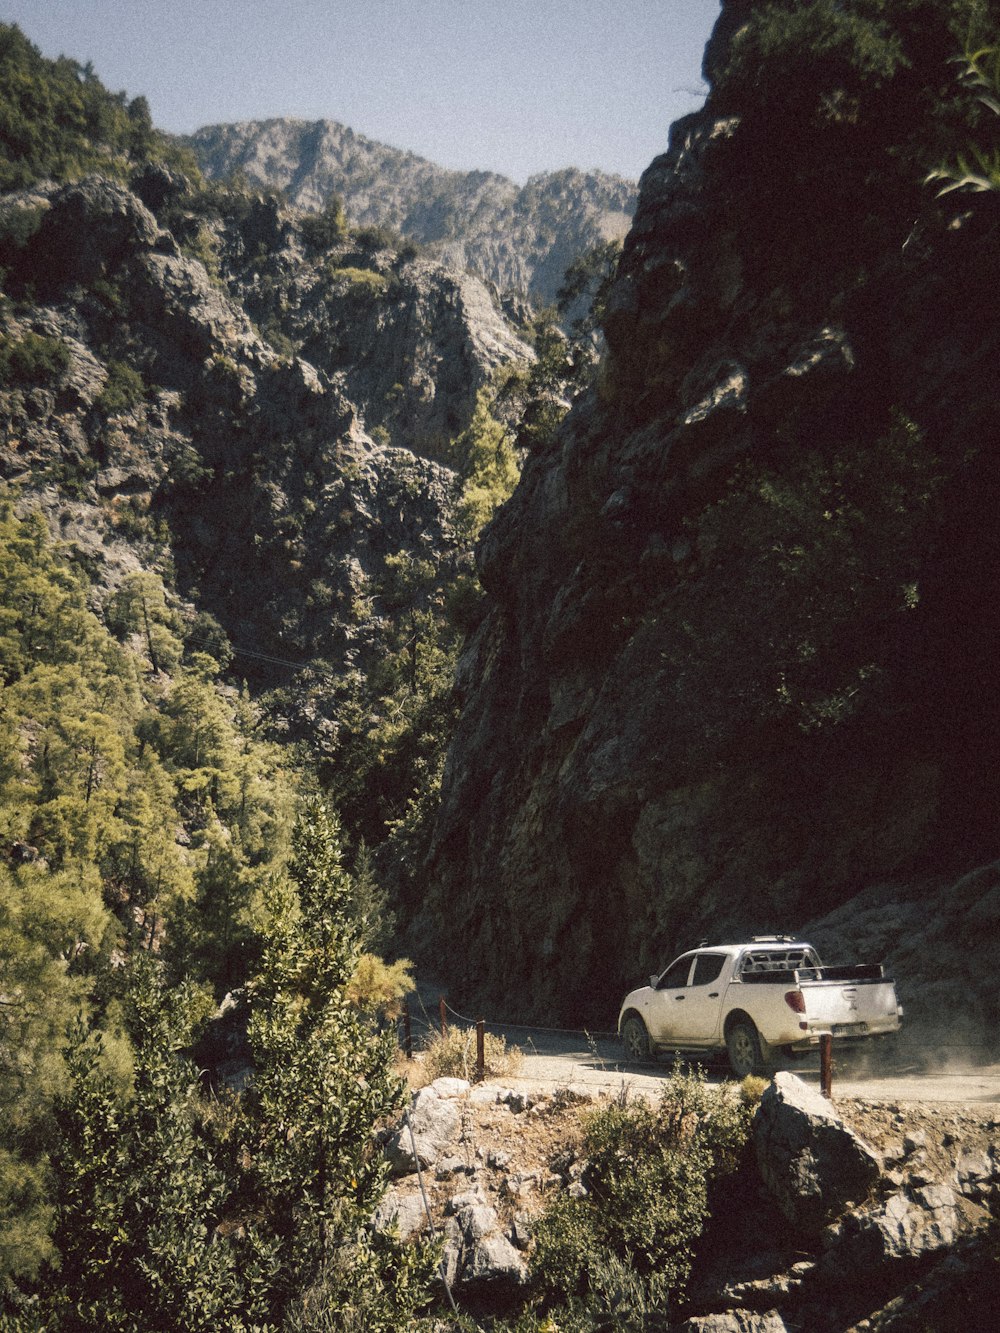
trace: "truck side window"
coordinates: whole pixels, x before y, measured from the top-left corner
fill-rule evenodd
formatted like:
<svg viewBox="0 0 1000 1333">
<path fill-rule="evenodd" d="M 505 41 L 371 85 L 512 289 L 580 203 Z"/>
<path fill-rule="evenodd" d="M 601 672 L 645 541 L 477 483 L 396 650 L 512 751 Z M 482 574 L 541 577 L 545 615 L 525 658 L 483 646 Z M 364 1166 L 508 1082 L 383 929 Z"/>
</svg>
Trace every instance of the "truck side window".
<svg viewBox="0 0 1000 1333">
<path fill-rule="evenodd" d="M 722 970 L 727 955 L 704 954 L 697 957 L 693 976 L 690 984 L 696 986 L 709 984 L 718 978 Z"/>
<path fill-rule="evenodd" d="M 686 986 L 689 972 L 691 967 L 691 957 L 687 956 L 677 960 L 670 967 L 661 977 L 657 985 L 657 989 L 675 989 Z"/>
</svg>

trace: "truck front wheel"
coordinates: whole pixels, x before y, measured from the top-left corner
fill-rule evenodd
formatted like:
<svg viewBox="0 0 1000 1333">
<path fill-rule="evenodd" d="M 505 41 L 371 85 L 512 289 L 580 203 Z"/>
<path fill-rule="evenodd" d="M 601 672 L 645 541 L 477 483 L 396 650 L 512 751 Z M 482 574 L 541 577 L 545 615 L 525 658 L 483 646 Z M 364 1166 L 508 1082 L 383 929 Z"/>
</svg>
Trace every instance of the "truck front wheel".
<svg viewBox="0 0 1000 1333">
<path fill-rule="evenodd" d="M 725 1036 L 730 1067 L 737 1078 L 742 1079 L 750 1075 L 763 1075 L 765 1071 L 760 1038 L 756 1028 L 749 1019 L 735 1021 Z"/>
</svg>

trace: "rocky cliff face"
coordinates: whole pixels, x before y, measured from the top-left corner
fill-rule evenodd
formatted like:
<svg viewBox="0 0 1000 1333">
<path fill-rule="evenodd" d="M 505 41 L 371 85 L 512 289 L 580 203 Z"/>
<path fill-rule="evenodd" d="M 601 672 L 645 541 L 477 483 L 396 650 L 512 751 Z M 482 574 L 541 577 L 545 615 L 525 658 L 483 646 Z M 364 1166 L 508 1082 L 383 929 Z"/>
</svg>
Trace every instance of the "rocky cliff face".
<svg viewBox="0 0 1000 1333">
<path fill-rule="evenodd" d="M 205 173 L 214 179 L 239 171 L 258 187 L 282 189 L 289 201 L 304 209 L 320 209 L 333 194 L 341 197 L 350 220 L 357 225 L 389 226 L 431 249 L 433 254 L 458 271 L 469 269 L 502 290 L 529 295 L 541 306 L 552 302 L 568 265 L 583 251 L 605 241 L 624 236 L 637 200 L 634 183 L 608 174 L 570 169 L 534 177 L 522 188 L 496 173 L 447 171 L 417 156 L 374 142 L 335 122 L 281 119 L 206 127 L 184 141 L 195 152 Z"/>
<path fill-rule="evenodd" d="M 990 772 L 1000 724 L 989 679 L 1000 631 L 992 590 L 997 578 L 994 370 L 1000 342 L 992 294 L 1000 234 L 994 203 L 936 202 L 911 151 L 933 133 L 911 75 L 876 89 L 814 62 L 798 85 L 792 66 L 740 81 L 739 34 L 752 7 L 732 0 L 705 57 L 714 86 L 704 110 L 674 125 L 669 150 L 648 169 L 604 325 L 609 349 L 597 393 L 574 409 L 553 449 L 529 458 L 518 491 L 486 532 L 478 557 L 491 608 L 461 667 L 463 710 L 449 759 L 433 863 L 434 899 L 422 925 L 446 918 L 455 993 L 499 1005 L 610 1024 L 627 984 L 699 939 L 799 928 L 871 884 L 932 909 L 954 873 L 989 858 L 997 812 Z M 948 42 L 929 25 L 902 35 L 911 69 L 940 87 Z M 880 941 L 890 959 L 906 931 L 899 916 Z M 982 989 L 972 1001 L 985 1023 L 996 1022 L 995 1002 Z M 851 946 L 841 913 L 839 946 Z"/>
<path fill-rule="evenodd" d="M 349 240 L 337 251 L 306 254 L 293 215 L 263 200 L 245 202 L 240 216 L 205 222 L 176 206 L 169 216 L 178 236 L 197 235 L 202 255 L 196 258 L 137 196 L 118 184 L 94 176 L 74 185 L 4 196 L 5 233 L 27 237 L 14 259 L 9 283 L 21 298 L 4 309 L 0 334 L 6 372 L 0 388 L 0 477 L 19 486 L 26 503 L 41 503 L 56 530 L 110 585 L 140 565 L 175 572 L 182 592 L 217 616 L 246 656 L 243 674 L 268 679 L 267 656 L 302 662 L 319 654 L 333 670 L 360 664 L 378 635 L 367 602 L 391 555 L 431 557 L 443 570 L 459 556 L 450 520 L 456 491 L 453 473 L 424 454 L 468 425 L 478 388 L 502 361 L 531 356 L 493 306 L 482 284 L 424 260 L 403 263 L 394 253 L 352 255 Z M 179 182 L 149 180 L 138 185 L 164 217 Z M 250 316 L 266 322 L 277 351 Z"/>
<path fill-rule="evenodd" d="M 715 1188 L 711 1218 L 697 1242 L 693 1278 L 672 1311 L 671 1333 L 842 1333 L 847 1329 L 902 1330 L 974 1327 L 991 1313 L 996 1301 L 996 1200 L 1000 1182 L 995 1123 L 989 1110 L 955 1105 L 833 1104 L 793 1075 L 781 1072 L 763 1093 L 741 1169 Z M 427 1198 L 436 1232 L 444 1237 L 444 1270 L 463 1303 L 487 1313 L 524 1305 L 526 1275 L 543 1209 L 572 1198 L 581 1209 L 602 1205 L 580 1121 L 609 1106 L 591 1087 L 551 1087 L 518 1080 L 517 1089 L 487 1082 L 474 1087 L 461 1078 L 441 1078 L 414 1093 L 409 1113 L 415 1136 L 401 1123 L 385 1146 L 395 1179 L 375 1217 L 379 1227 L 395 1223 L 405 1237 L 428 1234 Z M 711 1089 L 723 1105 L 724 1091 Z"/>
<path fill-rule="evenodd" d="M 532 361 L 534 354 L 515 332 L 479 279 L 423 257 L 401 255 L 383 243 L 361 243 L 350 234 L 318 255 L 303 244 L 295 215 L 271 198 L 258 200 L 246 215 L 220 237 L 223 275 L 232 294 L 263 328 L 279 331 L 281 343 L 334 380 L 357 410 L 367 429 L 418 453 L 442 456 L 448 443 L 469 424 L 477 392 L 500 367 L 514 361 Z"/>
</svg>

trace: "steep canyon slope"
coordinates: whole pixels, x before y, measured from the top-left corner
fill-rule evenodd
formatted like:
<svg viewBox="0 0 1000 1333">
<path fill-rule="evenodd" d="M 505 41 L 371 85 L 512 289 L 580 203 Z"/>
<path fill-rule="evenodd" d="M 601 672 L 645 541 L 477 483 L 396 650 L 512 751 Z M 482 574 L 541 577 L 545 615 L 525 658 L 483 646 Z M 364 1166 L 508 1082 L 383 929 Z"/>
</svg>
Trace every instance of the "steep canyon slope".
<svg viewBox="0 0 1000 1333">
<path fill-rule="evenodd" d="M 481 283 L 428 262 L 358 248 L 349 236 L 317 253 L 303 244 L 296 215 L 259 196 L 240 197 L 228 218 L 191 211 L 180 179 L 153 168 L 135 187 L 160 209 L 160 221 L 137 194 L 103 177 L 7 194 L 0 217 L 11 250 L 7 286 L 16 296 L 0 314 L 0 336 L 6 359 L 0 394 L 4 438 L 0 477 L 18 487 L 24 504 L 41 503 L 55 530 L 108 587 L 139 566 L 168 572 L 193 605 L 214 612 L 236 644 L 249 650 L 242 672 L 267 680 L 266 654 L 301 662 L 320 657 L 336 670 L 356 661 L 379 635 L 366 600 L 385 577 L 387 559 L 428 554 L 445 570 L 459 554 L 452 526 L 455 473 L 428 456 L 469 425 L 478 389 L 499 365 L 532 355 L 495 309 Z"/>
<path fill-rule="evenodd" d="M 1000 723 L 992 677 L 1000 643 L 996 368 L 1000 342 L 995 303 L 1000 234 L 995 194 L 936 196 L 922 181 L 938 154 L 989 124 L 969 112 L 954 76 L 957 5 L 756 5 L 728 0 L 704 60 L 711 91 L 704 109 L 674 125 L 668 151 L 648 168 L 604 323 L 609 348 L 596 391 L 576 405 L 554 445 L 529 457 L 518 489 L 487 530 L 477 555 L 490 609 L 459 667 L 462 711 L 446 771 L 431 870 L 433 894 L 414 934 L 430 956 L 447 958 L 455 995 L 498 1015 L 512 1008 L 609 1026 L 626 985 L 700 939 L 796 928 L 841 908 L 823 935 L 836 954 L 863 939 L 848 903 L 865 890 L 865 945 L 906 959 L 905 998 L 946 1022 L 949 1003 L 989 1032 L 999 1017 L 991 988 L 998 877 L 988 868 L 948 890 L 958 875 L 996 857 L 995 759 Z"/>
</svg>

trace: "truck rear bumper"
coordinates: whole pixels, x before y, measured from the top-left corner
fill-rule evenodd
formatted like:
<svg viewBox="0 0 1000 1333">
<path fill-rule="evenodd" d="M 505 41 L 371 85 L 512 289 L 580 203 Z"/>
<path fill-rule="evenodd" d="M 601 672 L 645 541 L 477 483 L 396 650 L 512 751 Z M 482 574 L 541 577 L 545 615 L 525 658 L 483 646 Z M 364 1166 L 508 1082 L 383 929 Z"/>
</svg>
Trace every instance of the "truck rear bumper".
<svg viewBox="0 0 1000 1333">
<path fill-rule="evenodd" d="M 891 1037 L 899 1032 L 901 1025 L 897 1019 L 891 1026 L 881 1024 L 877 1027 L 864 1023 L 834 1025 L 813 1031 L 795 1041 L 789 1043 L 789 1049 L 795 1052 L 807 1052 L 818 1047 L 821 1036 L 831 1034 L 836 1046 L 855 1045 Z"/>
</svg>

